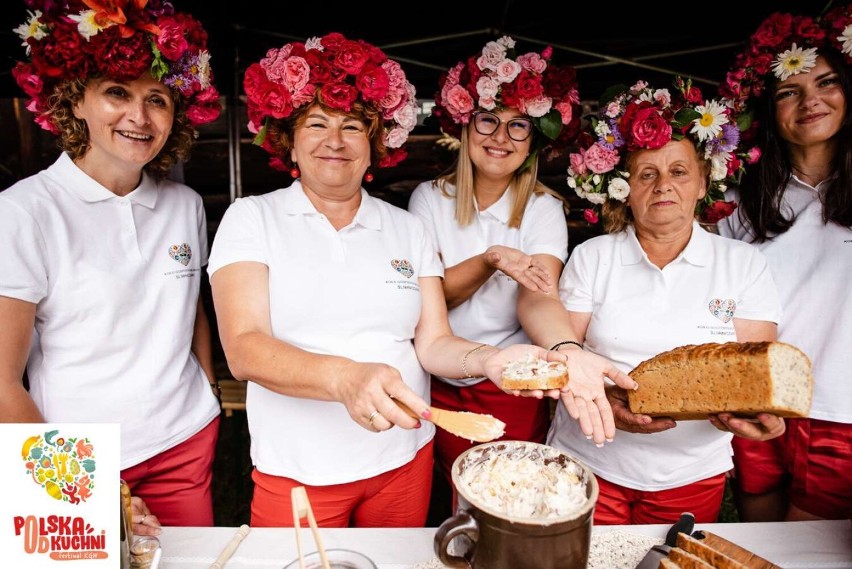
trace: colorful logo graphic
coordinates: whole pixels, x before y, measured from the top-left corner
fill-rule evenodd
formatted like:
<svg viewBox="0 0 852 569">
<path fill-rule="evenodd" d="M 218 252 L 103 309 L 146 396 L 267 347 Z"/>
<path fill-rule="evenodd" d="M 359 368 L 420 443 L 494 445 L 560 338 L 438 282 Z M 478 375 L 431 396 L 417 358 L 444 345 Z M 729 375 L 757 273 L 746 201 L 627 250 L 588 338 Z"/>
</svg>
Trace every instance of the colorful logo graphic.
<svg viewBox="0 0 852 569">
<path fill-rule="evenodd" d="M 725 323 L 729 322 L 733 317 L 736 309 L 736 302 L 732 299 L 722 299 L 714 298 L 709 303 L 709 310 L 711 314 L 720 320 Z"/>
<path fill-rule="evenodd" d="M 411 278 L 414 273 L 413 267 L 407 259 L 398 260 L 400 259 L 392 259 L 391 262 L 391 266 L 398 272 L 407 278 Z"/>
<path fill-rule="evenodd" d="M 30 436 L 23 444 L 22 457 L 26 467 L 34 482 L 44 488 L 49 496 L 57 500 L 77 504 L 84 502 L 91 497 L 93 491 L 96 465 L 94 449 L 88 438 L 67 438 L 58 436 L 59 430 L 52 430 L 40 435 Z"/>
<path fill-rule="evenodd" d="M 169 249 L 169 255 L 171 258 L 185 266 L 189 265 L 192 255 L 190 244 L 184 243 L 178 245 L 172 245 Z"/>
</svg>

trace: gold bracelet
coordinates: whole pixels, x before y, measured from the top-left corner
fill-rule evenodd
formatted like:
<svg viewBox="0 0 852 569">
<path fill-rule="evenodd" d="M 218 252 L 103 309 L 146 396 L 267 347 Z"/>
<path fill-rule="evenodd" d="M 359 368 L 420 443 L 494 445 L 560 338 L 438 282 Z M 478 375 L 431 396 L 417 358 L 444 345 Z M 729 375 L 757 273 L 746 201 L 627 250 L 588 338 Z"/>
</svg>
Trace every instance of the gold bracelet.
<svg viewBox="0 0 852 569">
<path fill-rule="evenodd" d="M 470 379 L 475 378 L 468 372 L 467 365 L 467 361 L 469 356 L 480 349 L 488 346 L 488 344 L 481 344 L 467 352 L 464 356 L 462 362 L 462 369 L 465 377 Z"/>
</svg>

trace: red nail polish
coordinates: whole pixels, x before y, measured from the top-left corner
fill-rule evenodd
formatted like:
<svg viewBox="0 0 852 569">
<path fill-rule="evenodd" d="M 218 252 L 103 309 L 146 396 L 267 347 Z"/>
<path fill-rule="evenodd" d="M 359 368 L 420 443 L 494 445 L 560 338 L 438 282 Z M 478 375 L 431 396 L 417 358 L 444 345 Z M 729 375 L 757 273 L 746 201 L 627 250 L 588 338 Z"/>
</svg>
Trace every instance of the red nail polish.
<svg viewBox="0 0 852 569">
<path fill-rule="evenodd" d="M 428 420 L 431 419 L 432 415 L 431 410 L 427 409 L 421 413 L 421 415 L 423 418 Z"/>
</svg>

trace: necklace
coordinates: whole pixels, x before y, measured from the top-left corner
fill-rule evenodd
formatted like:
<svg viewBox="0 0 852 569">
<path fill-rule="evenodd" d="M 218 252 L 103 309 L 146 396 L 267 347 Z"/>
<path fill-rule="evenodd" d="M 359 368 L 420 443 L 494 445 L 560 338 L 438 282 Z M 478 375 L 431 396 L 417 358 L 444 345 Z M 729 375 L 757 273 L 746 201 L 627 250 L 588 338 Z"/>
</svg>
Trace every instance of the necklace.
<svg viewBox="0 0 852 569">
<path fill-rule="evenodd" d="M 805 172 L 796 166 L 791 164 L 792 169 L 802 180 L 810 182 L 815 186 L 825 179 L 828 176 L 825 174 L 810 174 Z"/>
</svg>

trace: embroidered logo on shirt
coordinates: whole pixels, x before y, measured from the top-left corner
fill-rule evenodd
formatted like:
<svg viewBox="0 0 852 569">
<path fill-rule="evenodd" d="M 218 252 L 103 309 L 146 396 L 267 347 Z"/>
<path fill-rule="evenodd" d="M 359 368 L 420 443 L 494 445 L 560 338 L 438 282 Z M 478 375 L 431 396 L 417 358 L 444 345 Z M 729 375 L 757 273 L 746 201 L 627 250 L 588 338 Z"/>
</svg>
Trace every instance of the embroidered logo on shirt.
<svg viewBox="0 0 852 569">
<path fill-rule="evenodd" d="M 191 246 L 185 242 L 180 245 L 172 245 L 169 249 L 169 255 L 171 258 L 185 266 L 187 266 L 192 256 Z"/>
<path fill-rule="evenodd" d="M 711 314 L 720 320 L 725 323 L 729 322 L 733 317 L 736 309 L 736 302 L 732 299 L 722 299 L 714 298 L 709 303 L 708 307 Z"/>
<path fill-rule="evenodd" d="M 391 262 L 391 266 L 398 272 L 407 278 L 411 278 L 413 276 L 414 272 L 413 268 L 410 262 L 406 259 L 392 259 Z"/>
</svg>

